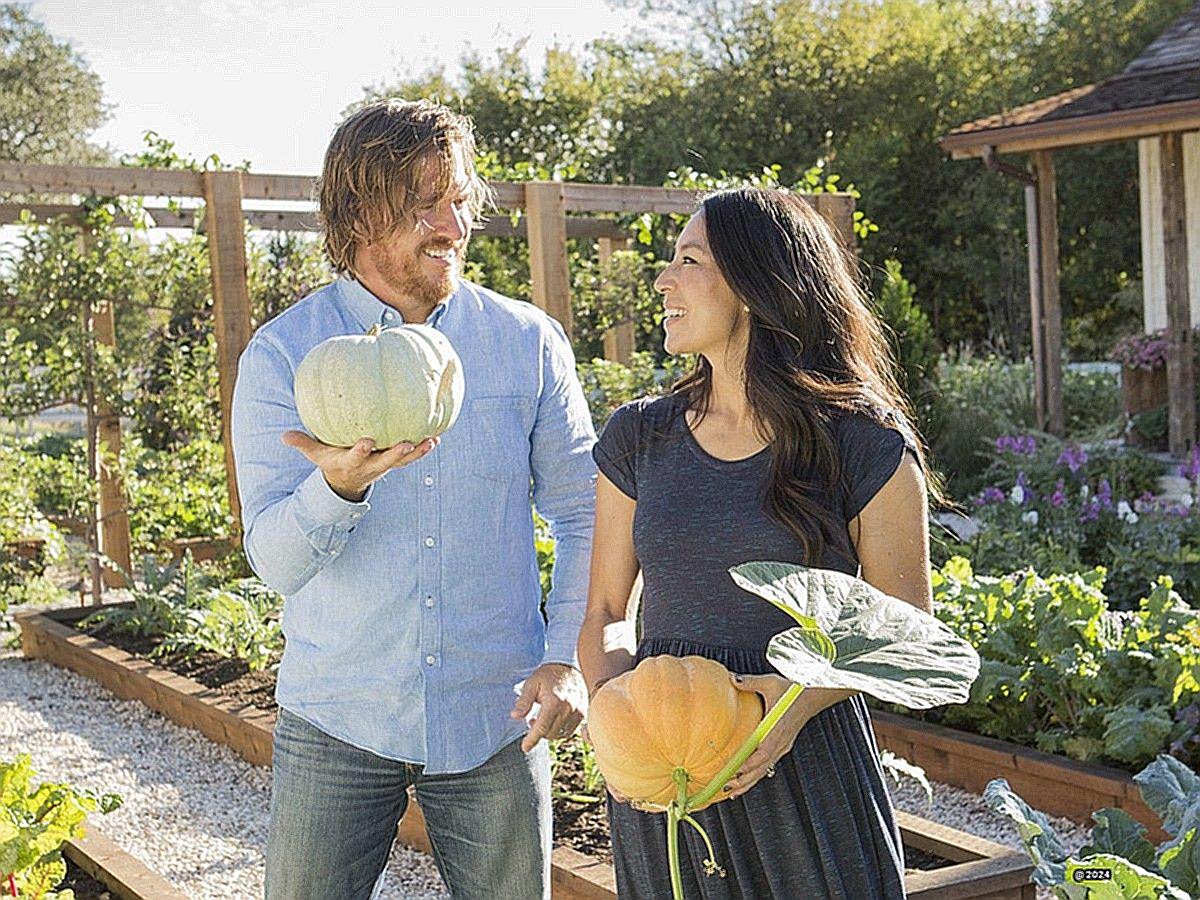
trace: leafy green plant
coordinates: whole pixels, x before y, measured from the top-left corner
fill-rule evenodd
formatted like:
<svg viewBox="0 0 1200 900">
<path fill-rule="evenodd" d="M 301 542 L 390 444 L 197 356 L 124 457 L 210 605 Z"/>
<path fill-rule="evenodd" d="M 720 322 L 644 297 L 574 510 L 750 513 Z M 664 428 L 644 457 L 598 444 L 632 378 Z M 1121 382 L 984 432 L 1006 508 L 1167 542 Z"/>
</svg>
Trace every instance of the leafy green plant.
<svg viewBox="0 0 1200 900">
<path fill-rule="evenodd" d="M 578 803 L 596 803 L 601 800 L 604 787 L 604 778 L 597 765 L 593 746 L 580 736 L 573 740 L 555 741 L 549 743 L 551 763 L 552 792 L 554 797 Z M 583 793 L 568 790 L 557 783 L 557 774 L 569 760 L 574 761 L 581 771 Z"/>
<path fill-rule="evenodd" d="M 926 719 L 1081 759 L 1135 769 L 1172 747 L 1189 765 L 1197 763 L 1196 723 L 1186 714 L 1200 691 L 1200 613 L 1184 604 L 1165 575 L 1132 612 L 1112 611 L 1102 590 L 1105 571 L 1040 576 L 1030 569 L 1002 577 L 975 575 L 966 559 L 956 558 L 931 574 L 938 618 L 978 650 L 982 666 L 967 703 L 924 714 Z"/>
<path fill-rule="evenodd" d="M 1035 868 L 1031 881 L 1051 889 L 1058 900 L 1187 900 L 1200 892 L 1200 776 L 1173 757 L 1160 756 L 1133 777 L 1147 806 L 1161 818 L 1163 830 L 1172 837 L 1156 848 L 1146 837 L 1147 828 L 1120 809 L 1107 808 L 1093 813 L 1094 823 L 1088 842 L 1077 855 L 1069 853 L 1046 816 L 1030 807 L 1002 778 L 991 781 L 982 796 L 992 809 L 1012 820 Z"/>
<path fill-rule="evenodd" d="M 244 660 L 252 671 L 265 669 L 282 649 L 282 633 L 278 617 L 282 607 L 282 597 L 255 579 L 247 578 L 227 588 L 210 588 L 199 600 L 200 606 L 184 610 L 179 629 L 167 634 L 159 649 L 163 653 L 179 651 L 189 654 L 199 651 L 208 651 L 223 657 Z"/>
<path fill-rule="evenodd" d="M 131 605 L 102 610 L 87 617 L 78 624 L 81 629 L 99 628 L 142 638 L 161 638 L 182 630 L 188 611 L 197 608 L 201 594 L 211 586 L 211 580 L 192 559 L 190 553 L 186 553 L 182 558 L 163 565 L 152 555 L 143 556 L 139 579 L 131 577 L 129 573 L 123 573 L 130 585 Z"/>
<path fill-rule="evenodd" d="M 12 762 L 0 763 L 0 873 L 11 896 L 50 900 L 72 900 L 73 891 L 56 892 L 55 888 L 67 875 L 60 848 L 66 840 L 82 837 L 87 813 L 97 810 L 107 814 L 120 806 L 121 798 L 114 794 L 96 795 L 88 791 L 81 791 L 62 783 L 43 782 L 35 787 L 31 781 L 35 775 L 29 754 L 21 754 Z"/>
<path fill-rule="evenodd" d="M 597 432 L 601 431 L 614 410 L 623 404 L 639 397 L 664 393 L 674 381 L 691 369 L 694 357 L 668 357 L 660 368 L 655 366 L 653 354 L 645 351 L 637 351 L 633 355 L 630 365 L 626 366 L 618 362 L 600 359 L 577 363 L 577 373 L 591 412 L 593 422 Z"/>
</svg>

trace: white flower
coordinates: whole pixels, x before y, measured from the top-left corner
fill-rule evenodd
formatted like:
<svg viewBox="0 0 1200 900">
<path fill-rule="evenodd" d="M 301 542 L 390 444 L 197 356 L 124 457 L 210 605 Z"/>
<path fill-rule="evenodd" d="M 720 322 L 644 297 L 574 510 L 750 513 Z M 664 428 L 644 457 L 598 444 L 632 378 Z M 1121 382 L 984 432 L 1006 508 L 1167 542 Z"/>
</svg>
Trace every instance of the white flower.
<svg viewBox="0 0 1200 900">
<path fill-rule="evenodd" d="M 1118 517 L 1130 524 L 1136 524 L 1139 518 L 1136 512 L 1134 512 L 1127 501 L 1121 500 L 1117 505 L 1116 513 Z"/>
<path fill-rule="evenodd" d="M 1038 512 L 1035 510 L 1031 510 L 1022 515 L 1022 521 L 1026 524 L 1032 526 L 1036 526 L 1038 522 Z"/>
<path fill-rule="evenodd" d="M 1189 494 L 1186 494 L 1180 497 L 1180 503 L 1185 507 L 1189 508 L 1193 505 L 1194 501 L 1193 497 Z"/>
<path fill-rule="evenodd" d="M 1086 500 L 1088 497 L 1090 492 L 1089 489 L 1089 485 L 1085 483 L 1081 486 L 1080 493 L 1081 498 Z"/>
<path fill-rule="evenodd" d="M 1023 503 L 1025 499 L 1025 492 L 1023 487 L 1019 484 L 1014 486 L 1010 494 L 1010 499 L 1012 503 L 1019 505 Z"/>
</svg>

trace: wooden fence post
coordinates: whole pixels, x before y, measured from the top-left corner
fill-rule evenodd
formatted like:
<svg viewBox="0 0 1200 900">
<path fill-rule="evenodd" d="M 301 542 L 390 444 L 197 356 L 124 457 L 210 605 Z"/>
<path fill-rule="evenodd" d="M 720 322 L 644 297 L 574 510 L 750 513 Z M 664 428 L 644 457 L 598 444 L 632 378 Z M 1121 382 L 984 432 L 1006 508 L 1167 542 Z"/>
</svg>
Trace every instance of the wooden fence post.
<svg viewBox="0 0 1200 900">
<path fill-rule="evenodd" d="M 1034 338 L 1035 398 L 1039 428 L 1060 437 L 1064 432 L 1062 353 L 1062 321 L 1060 291 L 1059 248 L 1056 177 L 1052 154 L 1048 151 L 1037 151 L 1031 154 L 1031 167 L 1036 179 L 1034 185 L 1026 189 L 1027 215 L 1030 243 L 1031 322 Z"/>
<path fill-rule="evenodd" d="M 635 323 L 631 319 L 623 321 L 607 331 L 603 336 L 604 358 L 628 366 L 631 362 L 636 343 Z M 597 258 L 600 266 L 604 266 L 611 258 L 615 251 L 629 249 L 629 239 L 599 238 L 597 245 Z"/>
<path fill-rule="evenodd" d="M 826 219 L 847 249 L 853 254 L 857 255 L 857 243 L 853 226 L 854 198 L 845 194 L 822 193 L 811 196 L 812 204 L 816 211 Z"/>
<path fill-rule="evenodd" d="M 205 224 L 209 251 L 214 303 L 214 326 L 217 345 L 223 440 L 229 500 L 233 517 L 234 540 L 239 539 L 242 528 L 240 502 L 231 440 L 230 419 L 233 393 L 239 356 L 251 338 L 250 306 L 246 278 L 244 219 L 242 209 L 242 173 L 234 172 L 204 172 Z"/>
<path fill-rule="evenodd" d="M 1170 452 L 1178 457 L 1188 454 L 1196 443 L 1196 418 L 1194 400 L 1194 379 L 1189 284 L 1187 221 L 1182 133 L 1171 133 L 1160 136 L 1160 158 L 1165 280 L 1165 297 L 1167 317 L 1168 354 L 1167 360 L 1169 444 Z"/>
<path fill-rule="evenodd" d="M 526 185 L 525 194 L 533 301 L 540 308 L 559 321 L 570 339 L 573 331 L 570 291 L 570 280 L 566 242 L 566 217 L 563 184 L 559 182 L 532 182 Z"/>
<path fill-rule="evenodd" d="M 132 572 L 130 524 L 124 487 L 120 472 L 121 444 L 121 430 L 119 414 L 104 396 L 97 398 L 96 424 L 97 430 L 97 455 L 99 486 L 100 551 L 128 572 Z M 115 350 L 115 318 L 113 303 L 105 300 L 95 311 L 92 320 L 95 343 Z M 104 582 L 107 587 L 127 587 L 126 579 L 118 572 L 105 567 L 103 574 Z"/>
</svg>

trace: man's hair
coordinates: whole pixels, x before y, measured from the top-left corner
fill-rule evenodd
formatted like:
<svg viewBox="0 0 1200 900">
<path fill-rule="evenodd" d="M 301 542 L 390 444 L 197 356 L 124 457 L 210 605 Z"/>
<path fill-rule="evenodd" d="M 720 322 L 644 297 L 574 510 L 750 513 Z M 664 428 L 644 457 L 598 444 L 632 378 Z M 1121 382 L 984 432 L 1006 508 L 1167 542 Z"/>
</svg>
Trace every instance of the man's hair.
<svg viewBox="0 0 1200 900">
<path fill-rule="evenodd" d="M 334 133 L 326 153 L 318 193 L 325 252 L 336 273 L 352 272 L 356 248 L 386 236 L 392 231 L 415 223 L 414 211 L 421 199 L 421 177 L 426 163 L 436 166 L 436 195 L 439 199 L 452 189 L 455 157 L 461 153 L 470 181 L 464 196 L 474 221 L 490 203 L 491 193 L 474 168 L 475 146 L 472 120 L 441 105 L 424 100 L 383 99 L 366 104 L 343 121 Z"/>
</svg>

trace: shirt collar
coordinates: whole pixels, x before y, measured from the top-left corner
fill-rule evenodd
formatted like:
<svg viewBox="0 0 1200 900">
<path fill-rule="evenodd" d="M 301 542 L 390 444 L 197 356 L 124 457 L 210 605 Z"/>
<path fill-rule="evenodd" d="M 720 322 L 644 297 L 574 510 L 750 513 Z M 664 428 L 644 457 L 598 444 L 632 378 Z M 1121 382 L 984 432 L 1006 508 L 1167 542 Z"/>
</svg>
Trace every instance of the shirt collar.
<svg viewBox="0 0 1200 900">
<path fill-rule="evenodd" d="M 338 281 L 339 292 L 352 314 L 364 331 L 377 324 L 383 327 L 392 327 L 404 324 L 403 316 L 398 310 L 384 303 L 362 284 L 348 275 L 340 275 Z M 452 297 L 437 304 L 424 323 L 437 328 L 444 315 L 447 305 Z"/>
</svg>

